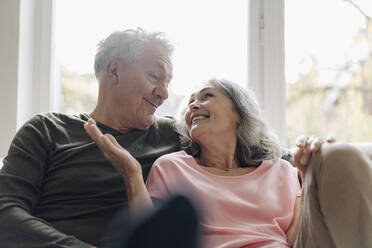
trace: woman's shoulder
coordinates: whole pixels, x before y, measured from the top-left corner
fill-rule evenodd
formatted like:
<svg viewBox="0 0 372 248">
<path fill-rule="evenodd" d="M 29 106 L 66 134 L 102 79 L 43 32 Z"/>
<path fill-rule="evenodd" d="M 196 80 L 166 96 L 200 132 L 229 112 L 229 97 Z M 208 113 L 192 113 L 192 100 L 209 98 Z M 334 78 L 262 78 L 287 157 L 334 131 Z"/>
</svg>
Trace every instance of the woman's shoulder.
<svg viewBox="0 0 372 248">
<path fill-rule="evenodd" d="M 286 160 L 282 159 L 274 159 L 270 160 L 264 160 L 263 162 L 267 167 L 277 171 L 286 172 L 292 173 L 297 171 L 297 170 L 291 163 Z"/>
<path fill-rule="evenodd" d="M 182 161 L 188 160 L 191 157 L 185 151 L 181 150 L 181 151 L 174 152 L 166 154 L 161 156 L 155 161 L 154 165 L 157 165 L 162 164 L 167 162 Z"/>
<path fill-rule="evenodd" d="M 192 172 L 192 168 L 194 168 L 194 164 L 195 162 L 193 157 L 189 155 L 184 151 L 177 151 L 179 152 L 175 152 L 167 154 L 166 154 L 158 158 L 154 163 L 151 170 L 156 171 L 159 173 L 164 173 L 168 175 L 171 173 L 179 173 L 183 174 L 186 173 L 190 173 L 190 169 Z"/>
<path fill-rule="evenodd" d="M 161 159 L 159 160 L 174 158 L 178 158 L 190 156 L 184 151 L 182 150 L 180 151 L 178 151 L 170 153 L 165 154 L 159 157 L 158 160 Z"/>
</svg>

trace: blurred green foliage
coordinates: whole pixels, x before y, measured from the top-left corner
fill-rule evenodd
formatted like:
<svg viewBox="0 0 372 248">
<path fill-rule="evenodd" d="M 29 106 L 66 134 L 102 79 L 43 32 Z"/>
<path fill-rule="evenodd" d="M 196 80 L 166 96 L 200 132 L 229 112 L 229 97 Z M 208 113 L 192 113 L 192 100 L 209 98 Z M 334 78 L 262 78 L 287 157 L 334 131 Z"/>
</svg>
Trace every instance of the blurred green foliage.
<svg viewBox="0 0 372 248">
<path fill-rule="evenodd" d="M 325 84 L 319 81 L 319 69 L 317 63 L 316 58 L 312 58 L 312 66 L 309 72 L 305 75 L 301 75 L 295 83 L 291 84 L 287 84 L 287 100 L 286 98 L 287 110 L 286 116 L 287 124 L 287 145 L 292 148 L 295 144 L 295 138 L 303 134 L 314 134 L 324 137 L 331 135 L 340 141 L 357 142 L 372 142 L 372 30 L 372 19 L 363 12 L 356 4 L 351 1 L 346 1 L 352 4 L 349 6 L 356 9 L 365 19 L 365 28 L 361 28 L 357 34 L 353 38 L 353 46 L 358 46 L 365 41 L 368 45 L 368 54 L 362 59 L 358 61 L 349 60 L 345 61 L 344 65 L 337 69 L 336 74 L 336 78 L 342 78 L 345 74 L 351 77 L 345 82 L 341 81 L 325 86 Z"/>
<path fill-rule="evenodd" d="M 65 67 L 61 67 L 61 91 L 62 95 L 61 100 L 61 108 L 62 112 L 71 114 L 82 113 L 88 113 L 92 112 L 95 106 L 98 93 L 98 82 L 96 82 L 94 75 L 79 75 L 75 73 L 68 71 Z"/>
</svg>

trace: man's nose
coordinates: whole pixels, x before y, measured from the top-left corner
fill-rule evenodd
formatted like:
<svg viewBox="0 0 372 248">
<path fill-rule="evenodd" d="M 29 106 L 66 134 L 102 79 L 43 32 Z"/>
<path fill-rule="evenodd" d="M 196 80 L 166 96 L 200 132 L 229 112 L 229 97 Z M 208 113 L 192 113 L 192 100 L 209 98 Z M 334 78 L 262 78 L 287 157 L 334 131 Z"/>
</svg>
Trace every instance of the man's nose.
<svg viewBox="0 0 372 248">
<path fill-rule="evenodd" d="M 163 101 L 167 99 L 168 97 L 168 90 L 166 86 L 164 85 L 159 86 L 155 87 L 154 91 L 154 95 L 157 97 L 158 97 Z"/>
</svg>

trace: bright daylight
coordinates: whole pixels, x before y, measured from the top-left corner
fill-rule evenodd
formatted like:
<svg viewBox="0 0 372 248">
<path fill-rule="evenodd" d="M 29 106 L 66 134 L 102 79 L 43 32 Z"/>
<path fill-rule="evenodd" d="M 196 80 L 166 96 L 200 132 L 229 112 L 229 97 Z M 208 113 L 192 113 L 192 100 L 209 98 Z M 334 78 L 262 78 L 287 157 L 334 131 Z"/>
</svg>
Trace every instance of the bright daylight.
<svg viewBox="0 0 372 248">
<path fill-rule="evenodd" d="M 247 1 L 190 1 L 179 3 L 172 1 L 138 1 L 132 2 L 108 0 L 106 5 L 99 1 L 89 1 L 89 8 L 82 19 L 80 9 L 84 9 L 87 1 L 64 0 L 56 2 L 56 48 L 57 68 L 61 76 L 61 110 L 69 113 L 90 112 L 95 104 L 97 85 L 93 71 L 93 60 L 97 43 L 112 30 L 142 27 L 149 30 L 165 32 L 176 48 L 174 59 L 174 77 L 170 86 L 170 96 L 168 101 L 156 112 L 161 115 L 175 114 L 183 99 L 194 86 L 212 77 L 223 77 L 247 87 L 247 28 L 248 8 Z M 332 135 L 343 141 L 367 141 L 372 139 L 372 109 L 371 86 L 372 76 L 369 70 L 371 61 L 371 28 L 372 4 L 368 1 L 350 1 L 337 0 L 323 1 L 285 0 L 285 74 L 287 85 L 286 111 L 287 135 L 287 143 L 293 147 L 295 138 L 302 134 Z M 95 18 L 99 13 L 109 13 L 106 18 Z M 213 11 L 207 10 L 213 5 Z M 141 8 L 146 3 L 147 9 Z"/>
<path fill-rule="evenodd" d="M 0 247 L 95 248 L 372 248 L 372 0 L 84 0 L 0 0 L 0 117 Z"/>
</svg>

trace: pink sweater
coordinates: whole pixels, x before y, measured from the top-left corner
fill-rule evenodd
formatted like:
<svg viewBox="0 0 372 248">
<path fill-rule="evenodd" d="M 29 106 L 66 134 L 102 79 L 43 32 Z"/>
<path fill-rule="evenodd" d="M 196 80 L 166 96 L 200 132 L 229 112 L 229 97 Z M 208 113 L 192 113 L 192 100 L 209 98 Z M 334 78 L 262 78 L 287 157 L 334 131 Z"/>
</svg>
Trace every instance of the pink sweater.
<svg viewBox="0 0 372 248">
<path fill-rule="evenodd" d="M 146 183 L 151 197 L 164 199 L 178 192 L 190 195 L 201 211 L 201 223 L 203 231 L 203 239 L 205 247 L 211 248 L 234 247 L 266 247 L 288 247 L 286 233 L 293 215 L 293 210 L 296 198 L 301 192 L 296 169 L 290 164 L 283 160 L 266 160 L 255 170 L 247 174 L 239 176 L 221 176 L 210 173 L 199 166 L 193 157 L 181 151 L 162 156 L 155 161 Z"/>
</svg>

